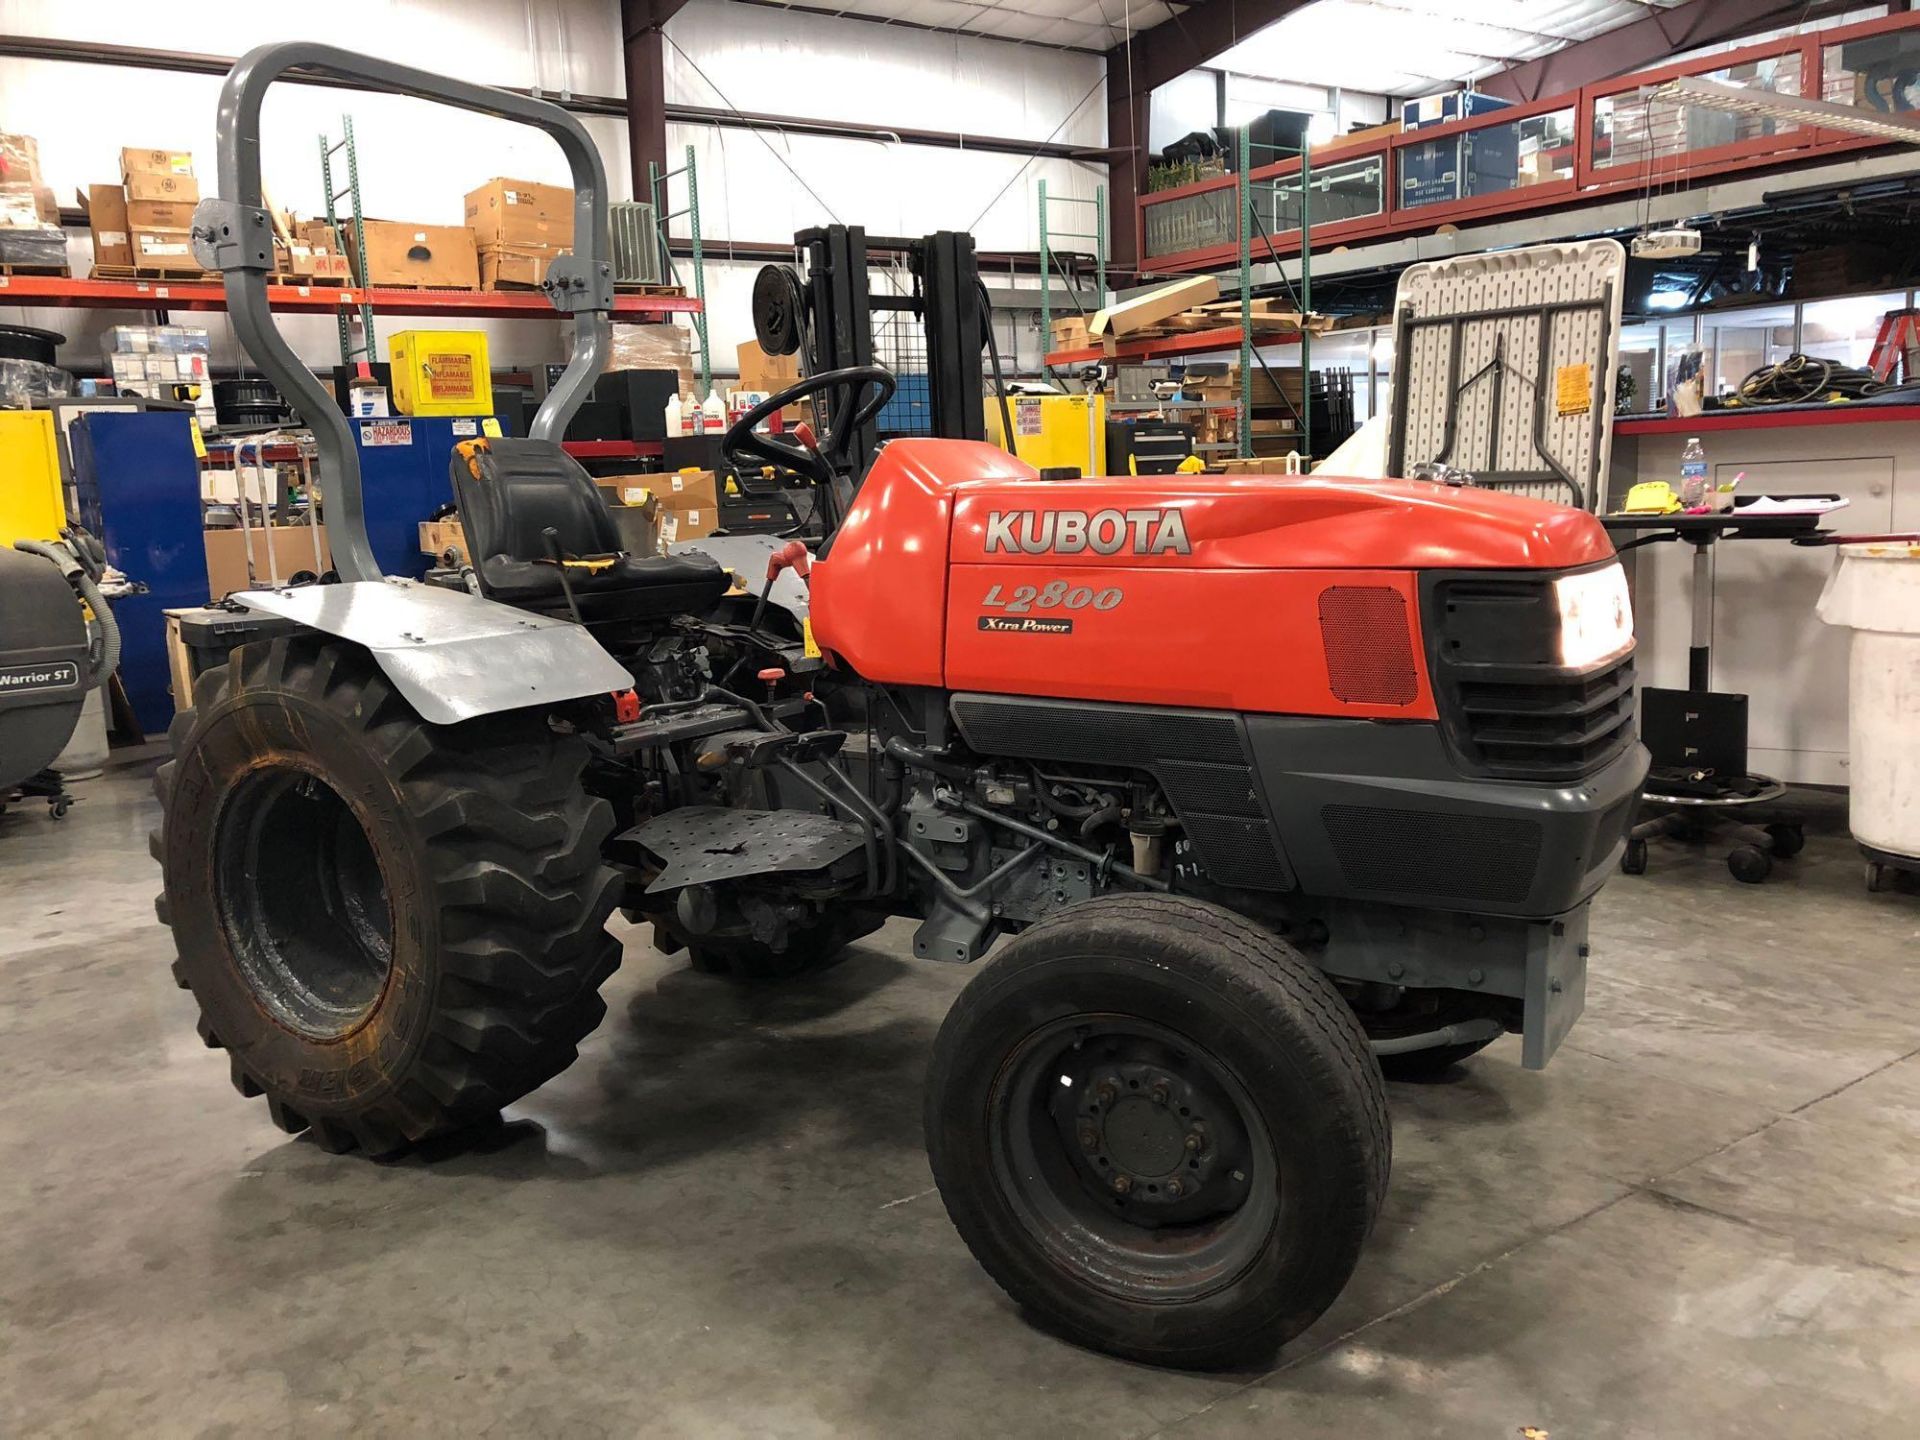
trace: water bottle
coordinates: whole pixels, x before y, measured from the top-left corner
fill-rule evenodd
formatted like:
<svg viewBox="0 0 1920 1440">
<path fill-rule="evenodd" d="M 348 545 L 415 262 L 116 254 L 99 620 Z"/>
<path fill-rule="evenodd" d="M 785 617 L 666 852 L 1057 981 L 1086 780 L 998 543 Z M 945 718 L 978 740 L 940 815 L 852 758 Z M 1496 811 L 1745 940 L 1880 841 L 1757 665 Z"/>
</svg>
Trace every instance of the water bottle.
<svg viewBox="0 0 1920 1440">
<path fill-rule="evenodd" d="M 1701 441 L 1696 437 L 1690 437 L 1687 442 L 1681 458 L 1679 496 L 1683 512 L 1705 512 L 1710 506 L 1712 497 L 1705 454 Z"/>
</svg>

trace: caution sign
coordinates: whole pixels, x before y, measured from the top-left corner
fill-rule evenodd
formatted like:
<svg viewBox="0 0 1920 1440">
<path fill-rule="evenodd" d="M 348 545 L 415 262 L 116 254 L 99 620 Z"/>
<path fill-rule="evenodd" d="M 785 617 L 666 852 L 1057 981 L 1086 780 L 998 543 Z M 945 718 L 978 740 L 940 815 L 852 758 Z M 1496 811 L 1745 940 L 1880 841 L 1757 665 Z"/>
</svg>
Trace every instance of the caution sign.
<svg viewBox="0 0 1920 1440">
<path fill-rule="evenodd" d="M 1555 387 L 1557 414 L 1562 417 L 1588 414 L 1592 404 L 1592 373 L 1590 364 L 1582 362 L 1558 367 L 1555 376 Z"/>
<path fill-rule="evenodd" d="M 436 401 L 455 401 L 476 397 L 474 357 L 470 354 L 455 352 L 442 352 L 428 355 L 425 367 L 429 398 Z"/>
<path fill-rule="evenodd" d="M 1022 437 L 1039 437 L 1043 432 L 1043 414 L 1040 398 L 1027 398 L 1015 400 L 1014 413 L 1016 435 Z"/>
<path fill-rule="evenodd" d="M 410 421 L 377 421 L 363 423 L 361 429 L 361 442 L 363 446 L 410 446 L 413 442 Z"/>
</svg>

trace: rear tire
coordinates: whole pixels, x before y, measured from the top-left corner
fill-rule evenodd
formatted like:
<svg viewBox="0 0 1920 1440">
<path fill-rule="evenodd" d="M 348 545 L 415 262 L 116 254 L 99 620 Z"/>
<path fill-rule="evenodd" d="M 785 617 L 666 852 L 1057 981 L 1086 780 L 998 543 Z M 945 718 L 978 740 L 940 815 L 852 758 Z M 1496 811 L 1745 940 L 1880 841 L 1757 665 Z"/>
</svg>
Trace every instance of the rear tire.
<svg viewBox="0 0 1920 1440">
<path fill-rule="evenodd" d="M 597 990 L 620 963 L 619 943 L 603 928 L 619 889 L 599 850 L 613 822 L 609 805 L 582 790 L 585 743 L 552 733 L 542 712 L 498 714 L 440 728 L 423 723 L 358 646 L 306 636 L 240 647 L 227 665 L 204 672 L 170 732 L 175 756 L 155 776 L 163 817 L 152 844 L 165 876 L 157 913 L 174 930 L 176 979 L 196 997 L 204 1043 L 229 1052 L 233 1082 L 244 1096 L 265 1096 L 272 1119 L 291 1134 L 310 1129 L 324 1147 L 381 1155 L 485 1119 L 564 1069 L 606 1010 Z"/>
<path fill-rule="evenodd" d="M 1208 1368 L 1268 1355 L 1323 1314 L 1347 1282 L 1385 1194 L 1391 1146 L 1383 1083 L 1358 1021 L 1333 984 L 1281 940 L 1232 912 L 1183 897 L 1112 896 L 1080 904 L 1016 937 L 962 993 L 936 1038 L 926 1090 L 926 1133 L 933 1172 L 952 1221 L 986 1271 L 1016 1301 L 1075 1342 L 1146 1363 Z"/>
</svg>

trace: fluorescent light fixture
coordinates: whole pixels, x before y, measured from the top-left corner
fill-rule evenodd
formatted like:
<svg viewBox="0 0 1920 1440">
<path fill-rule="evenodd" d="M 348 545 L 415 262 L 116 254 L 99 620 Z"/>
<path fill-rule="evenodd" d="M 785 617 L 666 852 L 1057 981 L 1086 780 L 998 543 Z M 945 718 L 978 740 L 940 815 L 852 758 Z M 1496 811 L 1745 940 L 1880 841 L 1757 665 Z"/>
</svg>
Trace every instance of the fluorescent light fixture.
<svg viewBox="0 0 1920 1440">
<path fill-rule="evenodd" d="M 1560 660 L 1565 669 L 1584 670 L 1624 653 L 1634 641 L 1630 597 L 1622 566 L 1617 561 L 1601 569 L 1560 576 L 1553 583 L 1560 620 Z"/>
<path fill-rule="evenodd" d="M 1653 89 L 1653 99 L 1765 118 L 1773 118 L 1902 143 L 1920 145 L 1920 118 L 1899 114 L 1887 114 L 1809 97 L 1778 93 L 1700 77 L 1678 77 Z"/>
<path fill-rule="evenodd" d="M 1675 226 L 1667 228 L 1647 230 L 1633 237 L 1629 251 L 1634 257 L 1655 259 L 1688 257 L 1699 254 L 1702 247 L 1701 231 L 1687 226 Z"/>
</svg>

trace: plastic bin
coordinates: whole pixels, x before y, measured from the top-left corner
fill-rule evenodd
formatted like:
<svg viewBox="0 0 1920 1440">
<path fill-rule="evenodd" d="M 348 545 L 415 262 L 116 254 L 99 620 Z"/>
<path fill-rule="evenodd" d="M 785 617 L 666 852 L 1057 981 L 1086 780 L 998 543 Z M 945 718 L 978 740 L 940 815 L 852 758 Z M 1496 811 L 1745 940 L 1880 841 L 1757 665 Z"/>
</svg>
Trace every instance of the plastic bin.
<svg viewBox="0 0 1920 1440">
<path fill-rule="evenodd" d="M 1871 862 L 1920 871 L 1920 545 L 1901 542 L 1844 544 L 1816 608 L 1823 622 L 1852 629 L 1849 668 L 1850 827 Z M 1876 871 L 1869 867 L 1869 884 L 1876 884 Z"/>
</svg>

